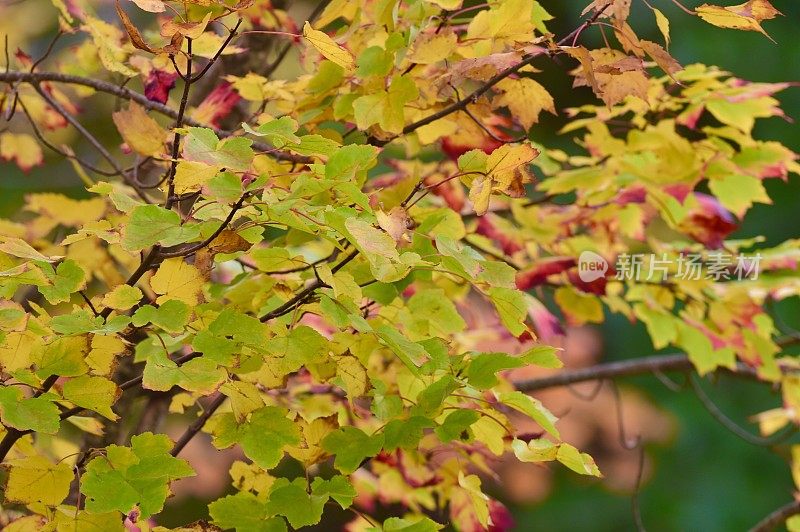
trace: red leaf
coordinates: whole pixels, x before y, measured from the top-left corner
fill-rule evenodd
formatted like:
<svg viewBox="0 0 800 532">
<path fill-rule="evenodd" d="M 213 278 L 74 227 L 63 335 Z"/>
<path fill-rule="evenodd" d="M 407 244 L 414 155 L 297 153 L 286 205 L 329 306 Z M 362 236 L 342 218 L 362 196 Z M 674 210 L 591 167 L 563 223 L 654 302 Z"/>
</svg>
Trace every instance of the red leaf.
<svg viewBox="0 0 800 532">
<path fill-rule="evenodd" d="M 164 104 L 168 101 L 170 90 L 175 87 L 177 77 L 177 73 L 156 69 L 152 69 L 149 73 L 145 82 L 144 93 L 148 100 Z"/>
<path fill-rule="evenodd" d="M 476 229 L 476 233 L 484 236 L 492 240 L 507 255 L 511 255 L 523 249 L 523 244 L 506 232 L 497 227 L 495 219 L 493 215 L 486 215 L 479 218 Z"/>
<path fill-rule="evenodd" d="M 216 127 L 220 126 L 219 122 L 230 114 L 234 107 L 241 99 L 241 97 L 230 83 L 226 82 L 222 82 L 206 97 L 193 113 L 192 118 L 200 122 Z"/>
<path fill-rule="evenodd" d="M 723 207 L 715 197 L 701 193 L 693 193 L 700 206 L 688 215 L 685 224 L 685 232 L 694 239 L 712 249 L 716 249 L 721 247 L 725 238 L 739 227 L 732 214 Z"/>
<path fill-rule="evenodd" d="M 488 503 L 489 511 L 489 521 L 490 523 L 488 528 L 489 532 L 507 532 L 513 530 L 516 524 L 510 511 L 501 503 L 494 499 L 489 499 Z"/>
<path fill-rule="evenodd" d="M 533 287 L 543 284 L 546 280 L 548 276 L 563 272 L 576 265 L 576 260 L 571 257 L 550 257 L 538 261 L 532 268 L 517 273 L 516 278 L 516 285 L 519 290 L 528 290 Z"/>
</svg>

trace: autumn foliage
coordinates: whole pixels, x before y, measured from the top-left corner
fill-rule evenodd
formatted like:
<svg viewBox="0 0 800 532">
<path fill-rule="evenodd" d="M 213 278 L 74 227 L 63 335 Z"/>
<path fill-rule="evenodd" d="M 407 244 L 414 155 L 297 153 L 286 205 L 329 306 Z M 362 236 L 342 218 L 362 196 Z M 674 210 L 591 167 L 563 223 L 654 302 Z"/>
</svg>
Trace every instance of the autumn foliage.
<svg viewBox="0 0 800 532">
<path fill-rule="evenodd" d="M 52 0 L 67 47 L 52 46 L 39 58 L 22 46 L 0 77 L 3 84 L 0 157 L 24 170 L 65 160 L 87 192 L 78 198 L 52 192 L 29 193 L 15 216 L 0 221 L 0 456 L 7 473 L 0 520 L 10 531 L 156 529 L 174 481 L 194 476 L 196 467 L 180 455 L 188 444 L 235 450 L 228 491 L 185 522 L 190 530 L 276 531 L 346 521 L 349 530 L 511 530 L 514 519 L 490 493 L 500 459 L 567 468 L 577 475 L 603 476 L 592 456 L 561 438 L 557 417 L 536 397 L 537 390 L 596 378 L 562 369 L 560 344 L 565 326 L 601 323 L 610 312 L 645 325 L 656 350 L 671 346 L 684 354 L 647 360 L 629 371 L 733 372 L 781 389 L 783 404 L 759 417 L 764 439 L 800 423 L 800 387 L 796 359 L 783 353 L 794 338 L 782 335 L 769 312 L 768 302 L 798 296 L 797 240 L 768 247 L 759 239 L 730 238 L 754 203 L 771 203 L 762 182 L 798 173 L 797 155 L 779 143 L 752 137 L 756 120 L 783 115 L 775 95 L 791 85 L 741 80 L 711 65 L 680 65 L 668 52 L 675 25 L 654 4 L 645 2 L 662 36 L 659 43 L 640 38 L 628 21 L 630 0 L 593 0 L 565 35 L 553 35 L 545 1 L 499 0 L 481 3 L 458 0 L 337 0 L 320 2 L 300 21 L 269 1 Z M 724 29 L 766 32 L 760 24 L 781 14 L 766 0 L 750 0 L 738 6 L 701 5 L 684 13 Z M 553 61 L 591 103 L 568 109 L 537 74 Z M 536 141 L 545 114 L 568 118 L 561 134 L 569 148 L 554 149 Z M 84 114 L 100 105 L 114 133 L 100 135 L 84 124 Z M 551 371 L 523 381 L 519 372 L 532 366 Z M 586 256 L 602 269 L 582 270 Z"/>
</svg>

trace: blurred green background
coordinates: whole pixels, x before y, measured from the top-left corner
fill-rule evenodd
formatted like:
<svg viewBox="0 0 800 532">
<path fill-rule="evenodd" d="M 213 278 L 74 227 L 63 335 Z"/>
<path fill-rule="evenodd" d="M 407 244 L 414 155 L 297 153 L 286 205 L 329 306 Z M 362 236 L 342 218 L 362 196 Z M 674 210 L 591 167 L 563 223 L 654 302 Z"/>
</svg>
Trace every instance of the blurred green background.
<svg viewBox="0 0 800 532">
<path fill-rule="evenodd" d="M 623 386 L 634 386 L 677 419 L 678 429 L 675 439 L 667 445 L 649 445 L 646 450 L 655 467 L 639 492 L 642 518 L 647 530 L 700 530 L 709 532 L 747 529 L 772 510 L 790 501 L 794 487 L 786 461 L 787 445 L 774 452 L 748 444 L 732 435 L 713 420 L 690 391 L 674 393 L 652 376 L 623 380 Z M 757 33 L 718 29 L 680 11 L 670 0 L 648 0 L 670 18 L 672 25 L 671 53 L 683 64 L 698 62 L 714 64 L 745 79 L 757 81 L 800 81 L 800 41 L 797 37 L 800 3 L 793 0 L 774 0 L 774 6 L 786 15 L 763 25 L 778 44 Z M 611 493 L 601 484 L 558 469 L 550 497 L 539 505 L 512 506 L 519 530 L 586 531 L 635 530 L 629 493 Z M 788 183 L 773 179 L 765 183 L 774 205 L 756 205 L 735 236 L 766 235 L 768 245 L 800 236 L 800 178 L 792 176 Z M 76 197 L 86 194 L 70 165 L 47 154 L 47 164 L 24 175 L 10 164 L 0 163 L 0 216 L 9 216 L 20 207 L 24 194 L 33 191 L 60 191 Z M 744 425 L 748 416 L 778 405 L 781 397 L 760 386 L 723 377 L 713 386 L 706 385 L 722 409 Z M 643 327 L 632 327 L 625 320 L 612 315 L 602 328 L 605 360 L 616 360 L 654 352 Z M 541 63 L 543 82 L 553 93 L 559 108 L 580 104 L 588 95 L 582 91 L 573 91 L 562 70 Z M 572 31 L 587 0 L 570 2 L 542 0 L 543 6 L 557 18 L 548 25 L 557 36 Z M 792 121 L 774 118 L 758 122 L 755 137 L 776 140 L 799 152 L 800 131 Z M 640 36 L 662 43 L 653 14 L 641 0 L 633 1 L 631 23 Z M 35 44 L 27 51 L 35 56 L 43 51 L 57 24 L 44 17 L 25 30 Z M 534 139 L 550 146 L 567 146 L 566 140 L 553 135 L 565 121 L 564 116 L 548 118 L 532 132 Z M 81 119 L 100 136 L 118 137 L 105 109 L 87 108 Z M 792 88 L 778 95 L 788 118 L 800 118 L 800 88 Z M 800 303 L 794 298 L 777 306 L 784 321 L 800 329 Z M 188 501 L 168 512 L 164 524 L 177 517 L 182 508 L 203 511 L 201 501 Z M 601 38 L 594 28 L 581 37 L 588 40 Z M 70 44 L 70 37 L 59 42 L 59 50 Z M 10 22 L 7 18 L 0 28 L 8 32 Z M 115 19 L 110 3 L 108 20 Z M 690 8 L 702 2 L 686 2 Z M 17 44 L 11 34 L 12 51 Z"/>
</svg>

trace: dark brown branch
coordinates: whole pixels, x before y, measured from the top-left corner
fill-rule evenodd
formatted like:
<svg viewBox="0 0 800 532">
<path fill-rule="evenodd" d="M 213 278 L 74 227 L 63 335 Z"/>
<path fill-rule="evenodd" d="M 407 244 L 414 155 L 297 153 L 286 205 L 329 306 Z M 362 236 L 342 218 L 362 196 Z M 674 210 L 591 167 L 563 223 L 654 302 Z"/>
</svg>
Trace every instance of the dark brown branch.
<svg viewBox="0 0 800 532">
<path fill-rule="evenodd" d="M 244 19 L 239 18 L 235 26 L 229 33 L 228 37 L 222 44 L 215 54 L 204 67 L 202 70 L 193 77 L 189 77 L 191 83 L 199 81 L 216 62 L 233 39 L 237 35 L 237 31 Z"/>
<path fill-rule="evenodd" d="M 288 301 L 282 305 L 264 315 L 259 319 L 263 322 L 282 316 L 290 312 L 303 303 L 319 288 L 325 285 L 318 277 L 307 287 L 298 293 Z M 330 270 L 335 274 L 358 255 L 359 251 L 355 249 L 339 263 Z"/>
<path fill-rule="evenodd" d="M 595 365 L 589 367 L 563 371 L 549 376 L 517 381 L 513 383 L 519 391 L 530 392 L 577 383 L 657 372 L 676 371 L 686 372 L 693 370 L 693 365 L 686 354 L 671 354 L 669 355 L 657 355 Z M 735 371 L 726 370 L 735 375 L 758 380 L 757 374 L 752 368 L 739 364 Z"/>
<path fill-rule="evenodd" d="M 190 255 L 206 247 L 224 231 L 229 225 L 238 211 L 242 208 L 244 202 L 251 194 L 245 193 L 233 206 L 227 217 L 213 233 L 203 241 L 184 248 L 172 251 L 168 250 L 161 250 L 157 258 L 165 258 L 182 257 Z"/>
<path fill-rule="evenodd" d="M 159 113 L 170 118 L 177 119 L 178 111 L 166 105 L 157 102 L 151 101 L 144 95 L 123 87 L 105 81 L 54 72 L 22 72 L 13 70 L 6 72 L 0 72 L 0 82 L 11 83 L 23 82 L 24 83 L 35 84 L 48 81 L 89 87 L 99 92 L 110 94 L 122 99 L 135 102 L 145 108 Z M 309 157 L 278 151 L 266 144 L 255 142 L 252 147 L 260 151 L 268 152 L 277 159 L 287 161 L 302 163 L 307 163 L 311 161 Z M 235 136 L 236 132 L 222 129 L 212 128 L 216 135 L 221 138 Z M 191 126 L 203 127 L 207 126 L 189 117 L 184 117 L 184 124 Z"/>
<path fill-rule="evenodd" d="M 173 456 L 177 456 L 188 443 L 201 431 L 203 427 L 216 410 L 222 405 L 228 397 L 220 393 L 215 398 L 205 409 L 202 415 L 193 423 L 188 427 L 175 444 L 170 453 Z"/>
<path fill-rule="evenodd" d="M 800 513 L 800 501 L 792 501 L 774 511 L 768 515 L 757 524 L 749 530 L 751 532 L 770 532 L 783 523 L 789 518 Z"/>
<path fill-rule="evenodd" d="M 45 91 L 41 87 L 37 82 L 32 85 L 36 91 L 46 102 L 84 137 L 100 154 L 103 158 L 107 160 L 117 174 L 123 177 L 126 183 L 133 187 L 140 198 L 145 202 L 150 203 L 149 199 L 130 178 L 104 146 L 70 113 Z"/>
<path fill-rule="evenodd" d="M 35 431 L 30 430 L 20 430 L 9 428 L 4 438 L 0 443 L 0 462 L 2 462 L 15 443 L 22 437 Z M 52 375 L 43 382 L 42 386 L 33 396 L 38 397 L 48 391 L 59 378 L 57 375 Z M 119 389 L 123 392 L 141 384 L 143 379 L 143 374 L 142 374 L 119 385 Z M 75 407 L 66 410 L 59 415 L 61 421 L 85 411 L 86 409 L 82 407 Z M 193 352 L 177 358 L 173 361 L 179 366 L 202 355 L 198 352 Z"/>
<path fill-rule="evenodd" d="M 192 78 L 193 55 L 192 52 L 192 39 L 187 38 L 187 70 L 185 75 L 181 74 L 176 64 L 174 69 L 184 80 L 184 88 L 182 96 L 174 126 L 175 131 L 172 149 L 172 160 L 166 176 L 166 180 L 168 184 L 168 189 L 167 196 L 164 207 L 168 210 L 173 206 L 175 191 L 174 180 L 177 169 L 181 137 L 180 129 L 183 125 L 184 117 L 188 104 L 189 95 L 193 79 Z M 171 57 L 174 64 L 174 56 Z"/>
<path fill-rule="evenodd" d="M 509 76 L 517 73 L 525 67 L 531 64 L 541 55 L 550 54 L 547 50 L 526 55 L 519 63 L 500 72 L 486 82 L 467 96 L 444 108 L 437 112 L 404 127 L 401 134 L 395 137 L 385 140 L 370 138 L 369 143 L 378 146 L 382 146 L 401 136 L 409 134 L 424 126 L 458 111 L 462 111 L 471 103 L 476 101 L 498 83 Z M 563 45 L 568 43 L 578 36 L 589 26 L 593 24 L 610 4 L 609 4 L 594 13 L 589 19 L 584 22 L 576 29 L 558 41 L 557 45 Z"/>
</svg>

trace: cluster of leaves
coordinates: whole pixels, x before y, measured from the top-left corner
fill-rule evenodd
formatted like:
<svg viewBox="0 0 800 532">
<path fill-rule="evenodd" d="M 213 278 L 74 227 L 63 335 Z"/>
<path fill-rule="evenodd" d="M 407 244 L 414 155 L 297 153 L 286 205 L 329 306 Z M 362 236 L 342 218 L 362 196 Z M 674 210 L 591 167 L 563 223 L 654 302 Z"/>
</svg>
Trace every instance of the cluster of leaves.
<svg viewBox="0 0 800 532">
<path fill-rule="evenodd" d="M 506 510 L 481 488 L 495 459 L 508 453 L 525 462 L 558 462 L 581 475 L 601 475 L 592 458 L 561 439 L 552 413 L 504 377 L 503 371 L 529 365 L 560 368 L 556 349 L 543 345 L 561 332 L 555 308 L 569 324 L 601 323 L 605 309 L 645 323 L 657 349 L 671 344 L 685 350 L 700 374 L 747 363 L 763 380 L 783 384 L 787 406 L 769 414 L 772 429 L 797 420 L 800 379 L 790 376 L 765 301 L 798 295 L 797 241 L 762 250 L 761 276 L 741 281 L 677 280 L 665 269 L 655 281 L 616 280 L 612 271 L 592 282 L 581 281 L 575 265 L 581 252 L 592 251 L 612 262 L 619 255 L 641 251 L 673 259 L 685 253 L 753 252 L 760 240 L 725 240 L 754 202 L 769 203 L 761 181 L 800 170 L 787 147 L 751 138 L 755 119 L 782 115 L 772 95 L 788 85 L 749 83 L 702 64 L 682 68 L 660 44 L 638 38 L 628 23 L 629 0 L 595 0 L 585 10 L 586 20 L 560 41 L 546 27 L 551 17 L 537 0 L 498 0 L 470 7 L 457 0 L 370 0 L 325 2 L 301 28 L 267 1 L 173 3 L 151 0 L 117 3 L 118 23 L 98 18 L 90 2 L 55 0 L 62 32 L 81 35 L 49 74 L 23 53 L 17 53 L 18 69 L 5 72 L 4 116 L 21 109 L 33 132 L 3 132 L 0 153 L 26 170 L 42 161 L 42 145 L 71 160 L 92 197 L 77 200 L 53 193 L 29 194 L 18 218 L 0 221 L 0 420 L 5 430 L 0 450 L 9 468 L 4 500 L 27 509 L 8 529 L 119 529 L 123 518 L 142 527 L 164 508 L 171 482 L 195 473 L 178 454 L 202 430 L 218 450 L 238 446 L 245 456 L 230 468 L 235 492 L 209 505 L 213 525 L 242 531 L 298 528 L 319 523 L 328 506 L 352 509 L 359 527 L 378 530 L 438 530 L 446 520 L 464 531 L 506 526 Z M 590 88 L 603 103 L 567 110 L 575 152 L 549 149 L 532 141 L 541 112 L 556 113 L 557 98 L 536 80 L 535 62 L 558 57 L 573 65 L 574 86 Z M 227 56 L 248 57 L 243 38 L 267 34 L 299 49 L 302 73 L 289 81 L 272 77 L 279 61 L 243 75 L 218 73 Z M 147 430 L 128 435 L 119 416 L 131 416 L 132 397 L 142 391 L 170 392 L 169 412 L 197 417 L 176 442 Z M 121 138 L 101 143 L 78 122 L 79 102 L 98 91 L 124 100 L 112 117 Z M 762 31 L 760 22 L 778 14 L 765 0 L 751 0 L 738 7 L 701 6 L 696 14 L 717 26 Z M 102 160 L 91 163 L 46 139 L 47 132 L 67 127 L 83 136 Z M 577 43 L 593 23 L 612 32 L 615 44 L 591 50 Z M 285 478 L 274 470 L 287 456 L 301 465 L 306 476 Z M 514 429 L 519 416 L 535 421 L 542 432 L 529 435 Z M 488 347 L 503 339 L 519 344 L 515 353 L 500 353 Z M 469 311 L 487 307 L 497 319 L 483 324 Z M 668 46 L 669 23 L 661 11 L 652 9 Z M 206 97 L 192 103 L 192 92 L 216 77 Z M 402 509 L 380 524 L 366 514 L 386 515 L 389 508 Z"/>
</svg>

